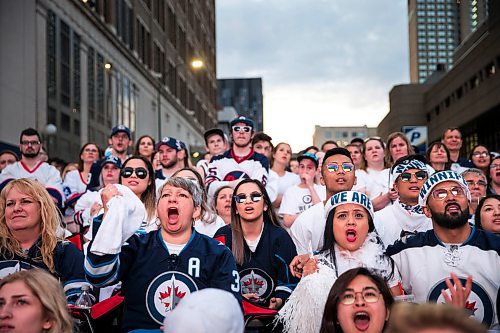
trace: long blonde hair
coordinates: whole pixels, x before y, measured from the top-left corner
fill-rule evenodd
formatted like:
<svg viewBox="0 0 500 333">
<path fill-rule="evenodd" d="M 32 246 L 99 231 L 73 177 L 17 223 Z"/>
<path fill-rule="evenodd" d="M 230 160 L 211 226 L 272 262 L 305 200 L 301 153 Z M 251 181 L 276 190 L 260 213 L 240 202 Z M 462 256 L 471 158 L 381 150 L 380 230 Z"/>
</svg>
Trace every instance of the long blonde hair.
<svg viewBox="0 0 500 333">
<path fill-rule="evenodd" d="M 52 198 L 44 187 L 38 181 L 24 178 L 13 180 L 7 184 L 0 194 L 0 254 L 12 258 L 16 255 L 24 257 L 25 255 L 19 241 L 13 235 L 7 225 L 5 216 L 6 200 L 8 193 L 14 188 L 23 193 L 29 196 L 35 201 L 40 204 L 40 212 L 41 254 L 42 258 L 35 258 L 34 261 L 41 260 L 47 266 L 50 272 L 55 273 L 53 253 L 58 241 L 56 234 L 57 227 L 60 223 L 61 219 L 60 214 Z"/>
<path fill-rule="evenodd" d="M 67 308 L 66 298 L 62 287 L 56 279 L 44 270 L 40 269 L 29 270 L 17 272 L 6 277 L 0 281 L 0 290 L 7 284 L 18 281 L 22 281 L 40 301 L 43 308 L 43 314 L 52 323 L 52 327 L 44 332 L 51 333 L 72 333 L 72 321 Z"/>
</svg>

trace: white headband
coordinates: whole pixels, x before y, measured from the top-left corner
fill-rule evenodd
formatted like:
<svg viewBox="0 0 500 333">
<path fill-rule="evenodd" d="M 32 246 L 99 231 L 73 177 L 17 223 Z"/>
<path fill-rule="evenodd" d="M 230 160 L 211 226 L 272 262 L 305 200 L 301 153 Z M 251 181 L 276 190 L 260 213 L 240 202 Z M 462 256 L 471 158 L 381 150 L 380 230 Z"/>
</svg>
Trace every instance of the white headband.
<svg viewBox="0 0 500 333">
<path fill-rule="evenodd" d="M 331 210 L 338 206 L 343 204 L 352 203 L 357 204 L 365 208 L 373 219 L 374 217 L 374 211 L 372 203 L 367 195 L 363 193 L 355 191 L 342 191 L 332 196 L 328 201 L 325 207 L 325 220 L 327 217 Z"/>
<path fill-rule="evenodd" d="M 437 172 L 430 176 L 429 177 L 422 187 L 419 194 L 419 202 L 418 202 L 421 207 L 427 206 L 427 200 L 433 188 L 439 184 L 447 181 L 451 181 L 455 182 L 460 185 L 463 189 L 466 195 L 469 202 L 471 201 L 471 195 L 467 183 L 463 177 L 454 171 L 448 170 L 443 171 Z"/>
</svg>

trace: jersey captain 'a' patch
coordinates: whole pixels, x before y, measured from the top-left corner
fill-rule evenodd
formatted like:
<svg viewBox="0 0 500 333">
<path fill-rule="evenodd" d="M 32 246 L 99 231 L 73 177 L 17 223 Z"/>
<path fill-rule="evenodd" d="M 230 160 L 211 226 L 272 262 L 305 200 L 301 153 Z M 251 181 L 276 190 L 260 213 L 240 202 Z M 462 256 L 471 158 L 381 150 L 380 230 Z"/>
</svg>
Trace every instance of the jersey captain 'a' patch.
<svg viewBox="0 0 500 333">
<path fill-rule="evenodd" d="M 493 303 L 489 296 L 483 287 L 477 283 L 473 281 L 472 284 L 471 292 L 466 304 L 466 312 L 472 317 L 489 327 L 493 323 L 494 310 Z M 449 292 L 444 279 L 443 279 L 434 286 L 430 291 L 428 298 L 428 302 L 435 302 L 439 304 L 446 303 L 440 291 L 444 289 L 448 294 Z M 462 284 L 464 287 L 466 283 L 466 279 L 460 278 Z"/>
<path fill-rule="evenodd" d="M 186 274 L 175 271 L 169 271 L 158 276 L 149 284 L 146 294 L 146 302 L 147 310 L 152 319 L 158 323 L 163 324 L 166 313 L 174 309 L 184 297 L 198 290 L 197 286 L 193 279 Z"/>
<path fill-rule="evenodd" d="M 270 276 L 264 271 L 258 268 L 247 268 L 240 272 L 241 280 L 240 278 L 241 290 L 242 294 L 247 294 L 249 293 L 256 294 L 259 298 L 266 299 L 270 296 L 274 289 L 274 283 Z"/>
</svg>

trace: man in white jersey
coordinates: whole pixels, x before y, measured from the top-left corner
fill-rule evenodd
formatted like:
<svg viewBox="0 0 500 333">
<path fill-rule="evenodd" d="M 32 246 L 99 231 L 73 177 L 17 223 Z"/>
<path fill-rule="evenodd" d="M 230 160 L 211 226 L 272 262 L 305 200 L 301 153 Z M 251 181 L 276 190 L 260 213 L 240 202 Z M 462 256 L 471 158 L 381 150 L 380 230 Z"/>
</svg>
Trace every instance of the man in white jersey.
<svg viewBox="0 0 500 333">
<path fill-rule="evenodd" d="M 27 128 L 21 132 L 20 141 L 21 160 L 6 167 L 0 174 L 0 191 L 4 188 L 7 183 L 12 180 L 22 178 L 27 178 L 36 180 L 42 184 L 53 198 L 58 207 L 62 208 L 64 200 L 61 175 L 56 168 L 44 162 L 40 161 L 39 157 L 41 146 L 41 138 L 38 132 L 32 128 Z"/>
<path fill-rule="evenodd" d="M 411 235 L 431 229 L 432 225 L 431 219 L 424 215 L 422 208 L 418 204 L 418 197 L 421 189 L 428 177 L 433 171 L 425 162 L 425 158 L 420 155 L 410 155 L 397 160 L 391 170 L 391 176 L 394 181 L 393 188 L 398 194 L 398 199 L 391 205 L 387 206 L 381 210 L 375 212 L 374 219 L 375 227 L 385 246 L 392 245 L 395 241 Z"/>
<path fill-rule="evenodd" d="M 406 293 L 413 294 L 417 303 L 432 302 L 443 303 L 458 292 L 463 295 L 455 304 L 465 308 L 466 312 L 492 329 L 499 329 L 496 306 L 500 281 L 500 238 L 491 233 L 476 228 L 468 223 L 470 194 L 466 181 L 454 171 L 448 170 L 432 174 L 422 187 L 419 196 L 419 203 L 423 208 L 425 215 L 432 219 L 433 229 L 408 238 L 405 242 L 399 241 L 387 248 L 387 253 L 394 261 L 402 277 L 402 286 Z M 448 278 L 454 274 L 453 284 Z"/>
<path fill-rule="evenodd" d="M 231 131 L 232 145 L 231 149 L 218 156 L 214 156 L 210 162 L 205 182 L 209 196 L 212 197 L 216 190 L 224 185 L 228 185 L 234 188 L 242 179 L 249 178 L 261 181 L 263 185 L 267 184 L 268 179 L 269 161 L 264 155 L 254 152 L 251 146 L 251 141 L 254 134 L 254 121 L 244 116 L 239 116 L 231 121 Z"/>
<path fill-rule="evenodd" d="M 290 229 L 292 238 L 296 246 L 298 255 L 310 253 L 312 246 L 312 251 L 317 251 L 323 246 L 323 238 L 326 221 L 324 214 L 325 204 L 330 197 L 339 192 L 351 190 L 356 180 L 354 165 L 349 152 L 344 148 L 334 148 L 326 152 L 321 170 L 322 174 L 322 180 L 326 190 L 326 200 L 316 204 L 298 216 Z M 300 263 L 294 260 L 293 265 Z"/>
</svg>

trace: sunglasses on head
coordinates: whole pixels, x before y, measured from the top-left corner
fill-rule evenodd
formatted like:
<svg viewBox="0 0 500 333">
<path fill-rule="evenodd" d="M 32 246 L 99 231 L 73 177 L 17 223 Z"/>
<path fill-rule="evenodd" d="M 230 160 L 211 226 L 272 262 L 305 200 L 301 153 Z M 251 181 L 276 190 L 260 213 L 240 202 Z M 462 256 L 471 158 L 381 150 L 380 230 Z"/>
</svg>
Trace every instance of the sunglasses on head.
<svg viewBox="0 0 500 333">
<path fill-rule="evenodd" d="M 245 203 L 248 197 L 250 197 L 250 200 L 253 202 L 259 202 L 263 197 L 263 195 L 264 194 L 255 192 L 256 193 L 251 193 L 250 195 L 242 194 L 235 195 L 234 198 L 235 202 L 240 204 Z"/>
<path fill-rule="evenodd" d="M 234 126 L 233 125 L 232 130 L 236 132 L 240 132 L 242 131 L 246 133 L 247 133 L 251 132 L 252 128 L 253 127 L 247 126 Z"/>
<path fill-rule="evenodd" d="M 130 178 L 135 171 L 136 176 L 141 179 L 145 179 L 148 175 L 148 171 L 145 168 L 141 167 L 135 168 L 129 167 L 125 167 L 121 170 L 120 174 L 122 178 Z"/>
<path fill-rule="evenodd" d="M 336 172 L 339 170 L 340 166 L 344 172 L 352 172 L 354 169 L 354 164 L 347 162 L 345 162 L 339 165 L 339 164 L 334 162 L 332 163 L 328 163 L 326 166 L 328 171 L 331 172 Z"/>
<path fill-rule="evenodd" d="M 418 171 L 414 173 L 407 172 L 403 172 L 400 176 L 401 181 L 405 182 L 409 182 L 411 179 L 412 175 L 415 175 L 416 179 L 420 181 L 426 179 L 427 179 L 428 175 L 426 171 Z"/>
</svg>

